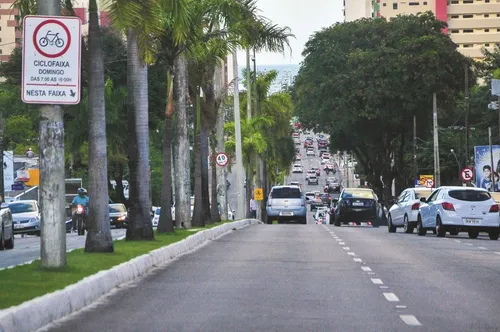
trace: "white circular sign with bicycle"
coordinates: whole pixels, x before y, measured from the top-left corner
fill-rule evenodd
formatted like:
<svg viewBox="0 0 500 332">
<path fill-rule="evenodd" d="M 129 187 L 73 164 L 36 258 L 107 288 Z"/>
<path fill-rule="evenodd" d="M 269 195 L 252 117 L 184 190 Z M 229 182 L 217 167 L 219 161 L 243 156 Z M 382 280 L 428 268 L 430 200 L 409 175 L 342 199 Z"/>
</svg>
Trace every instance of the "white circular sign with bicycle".
<svg viewBox="0 0 500 332">
<path fill-rule="evenodd" d="M 229 157 L 226 153 L 222 152 L 218 152 L 216 156 L 216 163 L 217 165 L 222 167 L 226 166 L 229 162 Z"/>
</svg>

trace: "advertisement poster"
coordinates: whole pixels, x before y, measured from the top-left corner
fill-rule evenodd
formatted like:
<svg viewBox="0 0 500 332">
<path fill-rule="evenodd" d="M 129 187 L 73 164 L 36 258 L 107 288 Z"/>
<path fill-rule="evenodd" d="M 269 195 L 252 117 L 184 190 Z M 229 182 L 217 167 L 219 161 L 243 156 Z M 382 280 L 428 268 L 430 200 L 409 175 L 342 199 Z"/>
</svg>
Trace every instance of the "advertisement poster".
<svg viewBox="0 0 500 332">
<path fill-rule="evenodd" d="M 491 165 L 491 158 L 489 146 L 474 146 L 475 164 L 476 182 L 476 186 L 486 189 L 489 191 L 500 191 L 499 179 L 500 169 L 500 145 L 492 145 L 493 153 L 493 165 Z M 493 188 L 493 182 L 492 177 L 495 177 L 495 188 Z"/>
</svg>

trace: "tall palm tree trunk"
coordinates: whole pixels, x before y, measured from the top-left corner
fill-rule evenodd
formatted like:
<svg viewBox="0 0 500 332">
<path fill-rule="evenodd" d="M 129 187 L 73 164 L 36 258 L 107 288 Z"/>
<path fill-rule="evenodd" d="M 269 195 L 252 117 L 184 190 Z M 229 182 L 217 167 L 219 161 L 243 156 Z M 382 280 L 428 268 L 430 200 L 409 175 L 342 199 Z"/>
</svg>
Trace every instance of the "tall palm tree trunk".
<svg viewBox="0 0 500 332">
<path fill-rule="evenodd" d="M 151 208 L 150 191 L 149 143 L 148 112 L 148 72 L 147 66 L 140 56 L 138 45 L 138 33 L 131 28 L 127 34 L 127 81 L 129 104 L 133 118 L 136 139 L 134 148 L 136 150 L 129 162 L 135 168 L 132 182 L 135 186 L 137 195 L 131 202 L 132 217 L 126 235 L 126 240 L 154 240 L 154 235 L 150 215 Z"/>
<path fill-rule="evenodd" d="M 205 227 L 205 212 L 203 194 L 202 164 L 201 142 L 200 103 L 199 90 L 196 90 L 196 105 L 195 126 L 194 146 L 193 150 L 194 154 L 194 179 L 195 183 L 194 188 L 194 196 L 195 200 L 194 205 L 194 209 L 192 219 L 192 226 L 197 227 Z"/>
<path fill-rule="evenodd" d="M 252 198 L 253 198 L 254 176 L 253 163 L 253 159 L 251 156 L 247 156 L 248 163 L 246 171 L 247 184 L 246 187 L 246 210 L 245 214 L 247 218 L 250 218 L 251 216 L 250 204 L 249 203 Z"/>
<path fill-rule="evenodd" d="M 210 203 L 209 182 L 209 174 L 208 165 L 209 149 L 208 132 L 207 127 L 202 121 L 201 126 L 200 146 L 201 158 L 201 168 L 202 190 L 202 195 L 205 223 L 211 223 Z"/>
<path fill-rule="evenodd" d="M 177 228 L 183 226 L 191 228 L 191 212 L 190 193 L 191 189 L 190 168 L 190 157 L 188 127 L 188 88 L 187 65 L 187 61 L 184 54 L 180 54 L 174 61 L 174 81 L 176 126 L 176 141 L 175 152 L 176 156 L 175 161 L 175 170 L 177 175 L 175 179 L 175 219 Z"/>
<path fill-rule="evenodd" d="M 90 0 L 89 5 L 89 69 L 88 85 L 89 93 L 88 99 L 89 111 L 89 170 L 89 194 L 91 198 L 87 226 L 88 231 L 85 246 L 85 252 L 114 252 L 109 220 L 107 159 L 106 136 L 106 123 L 104 77 L 104 66 L 103 53 L 101 41 L 101 31 L 98 23 L 97 8 L 96 0 Z"/>
<path fill-rule="evenodd" d="M 217 152 L 216 148 L 217 144 L 216 137 L 216 131 L 217 130 L 213 129 L 210 137 L 211 159 L 210 157 L 211 175 L 211 188 L 210 192 L 211 198 L 210 213 L 212 223 L 213 222 L 221 222 L 221 216 L 219 211 L 218 196 L 218 191 L 217 166 L 215 160 Z"/>
<path fill-rule="evenodd" d="M 160 233 L 168 233 L 174 231 L 174 225 L 171 211 L 172 201 L 172 176 L 171 163 L 172 157 L 171 153 L 172 141 L 172 115 L 165 114 L 165 125 L 163 143 L 163 168 L 162 181 L 161 204 L 160 216 L 157 231 Z"/>
</svg>

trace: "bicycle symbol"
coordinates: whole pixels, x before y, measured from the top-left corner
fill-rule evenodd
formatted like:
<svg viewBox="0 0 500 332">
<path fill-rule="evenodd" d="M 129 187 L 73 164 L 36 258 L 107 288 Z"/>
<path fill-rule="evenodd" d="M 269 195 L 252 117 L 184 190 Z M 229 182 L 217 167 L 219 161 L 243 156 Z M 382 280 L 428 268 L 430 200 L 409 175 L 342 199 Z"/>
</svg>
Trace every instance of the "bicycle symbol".
<svg viewBox="0 0 500 332">
<path fill-rule="evenodd" d="M 45 47 L 50 44 L 52 46 L 55 44 L 56 47 L 61 48 L 63 47 L 65 43 L 63 39 L 59 37 L 59 33 L 51 33 L 51 30 L 48 30 L 46 36 L 45 36 L 41 38 L 40 37 L 39 44 L 41 47 Z"/>
</svg>

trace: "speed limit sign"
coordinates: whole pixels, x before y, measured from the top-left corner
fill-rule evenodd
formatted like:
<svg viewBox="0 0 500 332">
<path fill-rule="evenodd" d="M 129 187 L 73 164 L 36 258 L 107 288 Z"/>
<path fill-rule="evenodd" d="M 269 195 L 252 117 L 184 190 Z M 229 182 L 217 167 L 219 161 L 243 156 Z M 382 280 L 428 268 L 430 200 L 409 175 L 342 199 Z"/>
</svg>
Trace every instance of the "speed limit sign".
<svg viewBox="0 0 500 332">
<path fill-rule="evenodd" d="M 216 161 L 217 165 L 223 167 L 227 165 L 229 161 L 229 157 L 226 153 L 222 152 L 218 152 L 216 156 Z"/>
</svg>

